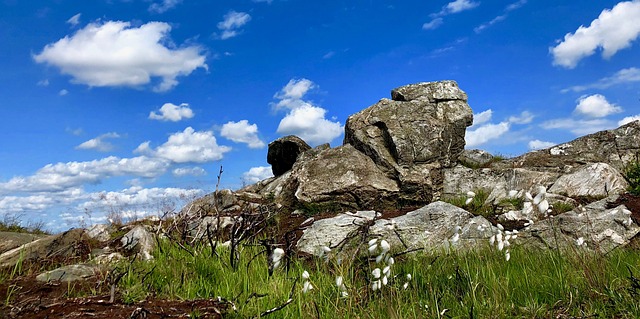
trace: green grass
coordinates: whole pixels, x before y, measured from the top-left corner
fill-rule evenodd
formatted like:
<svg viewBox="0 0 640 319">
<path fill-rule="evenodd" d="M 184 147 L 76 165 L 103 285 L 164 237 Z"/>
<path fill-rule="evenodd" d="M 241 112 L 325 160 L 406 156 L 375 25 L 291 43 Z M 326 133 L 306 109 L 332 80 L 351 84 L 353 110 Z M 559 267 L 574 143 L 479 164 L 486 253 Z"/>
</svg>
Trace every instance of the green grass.
<svg viewBox="0 0 640 319">
<path fill-rule="evenodd" d="M 283 304 L 288 298 L 294 284 L 293 303 L 268 316 L 274 318 L 437 318 L 542 318 L 562 316 L 575 317 L 597 316 L 603 318 L 640 318 L 640 304 L 636 302 L 640 287 L 635 287 L 629 276 L 640 276 L 640 253 L 630 250 L 617 250 L 606 256 L 575 251 L 563 254 L 553 251 L 530 251 L 517 246 L 512 249 L 510 262 L 504 261 L 504 254 L 488 248 L 468 253 L 420 253 L 398 257 L 392 273 L 396 278 L 380 291 L 371 291 L 368 280 L 374 264 L 362 259 L 338 264 L 336 259 L 305 261 L 295 259 L 288 275 L 282 268 L 275 271 L 272 277 L 268 276 L 266 260 L 263 254 L 249 262 L 260 250 L 257 246 L 243 248 L 240 268 L 234 272 L 228 264 L 228 254 L 225 249 L 219 248 L 219 257 L 212 257 L 209 247 L 200 247 L 194 257 L 165 240 L 161 250 L 156 250 L 154 262 L 136 262 L 120 266 L 132 268 L 119 284 L 119 295 L 127 302 L 135 302 L 152 296 L 172 299 L 223 298 L 232 301 L 238 308 L 226 317 L 233 318 L 255 317 L 267 310 Z M 300 274 L 307 269 L 314 289 L 303 295 Z M 342 275 L 349 294 L 348 298 L 340 298 L 335 283 L 336 275 Z M 407 290 L 402 287 L 408 272 L 413 277 Z"/>
<path fill-rule="evenodd" d="M 629 184 L 628 191 L 632 194 L 637 196 L 640 195 L 640 161 L 636 160 L 636 161 L 629 164 L 625 169 L 625 177 Z"/>
<path fill-rule="evenodd" d="M 473 191 L 476 195 L 470 203 L 466 205 L 467 197 L 468 196 L 464 195 L 456 196 L 447 198 L 443 198 L 443 201 L 458 207 L 462 208 L 471 213 L 475 215 L 479 215 L 487 217 L 495 214 L 495 209 L 489 204 L 485 203 L 490 194 L 490 193 L 483 189 L 475 189 Z"/>
</svg>

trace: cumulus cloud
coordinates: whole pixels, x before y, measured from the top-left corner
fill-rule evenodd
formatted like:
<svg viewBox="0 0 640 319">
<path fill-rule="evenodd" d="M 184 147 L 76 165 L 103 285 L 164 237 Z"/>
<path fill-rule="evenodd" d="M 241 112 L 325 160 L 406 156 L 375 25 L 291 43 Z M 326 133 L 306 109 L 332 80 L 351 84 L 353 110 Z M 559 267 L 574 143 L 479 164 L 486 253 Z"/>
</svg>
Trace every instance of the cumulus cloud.
<svg viewBox="0 0 640 319">
<path fill-rule="evenodd" d="M 626 117 L 619 121 L 617 122 L 618 126 L 621 126 L 629 123 L 635 121 L 639 121 L 640 119 L 640 114 L 632 116 L 630 116 Z"/>
<path fill-rule="evenodd" d="M 622 84 L 640 82 L 640 68 L 631 67 L 631 68 L 622 69 L 611 76 L 603 78 L 594 83 L 589 84 L 585 85 L 575 86 L 562 90 L 563 94 L 570 91 L 579 92 L 584 91 L 590 89 L 605 89 L 613 86 Z"/>
<path fill-rule="evenodd" d="M 242 178 L 243 182 L 247 184 L 253 184 L 265 179 L 273 177 L 272 169 L 268 166 L 261 166 L 259 167 L 254 167 L 250 168 L 247 172 L 243 173 Z"/>
<path fill-rule="evenodd" d="M 183 103 L 178 106 L 171 103 L 165 103 L 159 110 L 160 113 L 156 113 L 155 111 L 150 112 L 149 119 L 159 120 L 164 121 L 171 121 L 175 122 L 180 121 L 184 119 L 189 119 L 194 116 L 194 112 L 190 109 L 189 104 Z"/>
<path fill-rule="evenodd" d="M 531 150 L 536 150 L 548 148 L 553 146 L 557 144 L 556 143 L 538 140 L 537 139 L 535 140 L 531 140 L 528 144 L 528 148 Z"/>
<path fill-rule="evenodd" d="M 479 127 L 473 130 L 467 130 L 465 137 L 466 146 L 471 147 L 475 147 L 502 136 L 509 131 L 511 125 L 507 122 L 502 122 L 497 124 L 486 124 Z"/>
<path fill-rule="evenodd" d="M 178 177 L 187 176 L 202 176 L 206 175 L 206 171 L 202 168 L 197 166 L 193 167 L 185 167 L 177 168 L 172 171 L 173 175 Z"/>
<path fill-rule="evenodd" d="M 178 48 L 172 48 L 165 46 L 171 26 L 162 22 L 150 22 L 134 28 L 130 23 L 119 21 L 102 22 L 91 23 L 71 36 L 67 36 L 54 43 L 46 45 L 42 52 L 33 56 L 36 63 L 45 63 L 59 68 L 63 74 L 71 75 L 73 82 L 95 87 L 127 86 L 138 87 L 151 83 L 152 79 L 161 80 L 152 88 L 156 91 L 166 91 L 178 85 L 178 76 L 187 76 L 198 68 L 206 68 L 205 56 L 201 54 L 202 49 L 197 46 L 186 46 Z"/>
<path fill-rule="evenodd" d="M 217 24 L 218 29 L 223 32 L 219 35 L 220 39 L 225 40 L 237 36 L 242 32 L 241 28 L 245 25 L 251 20 L 251 16 L 244 12 L 231 11 L 224 16 L 222 21 Z"/>
<path fill-rule="evenodd" d="M 109 139 L 118 138 L 122 137 L 118 133 L 112 132 L 110 133 L 103 134 L 97 137 L 84 142 L 77 146 L 76 149 L 87 150 L 95 150 L 101 152 L 107 152 L 112 150 L 114 145 L 105 140 Z"/>
<path fill-rule="evenodd" d="M 166 142 L 155 149 L 150 148 L 150 142 L 145 142 L 139 145 L 135 152 L 171 161 L 175 163 L 185 163 L 189 162 L 202 163 L 216 161 L 222 159 L 225 153 L 230 151 L 231 147 L 218 145 L 215 137 L 211 131 L 195 131 L 192 127 L 188 127 L 182 132 L 178 132 L 171 135 Z"/>
<path fill-rule="evenodd" d="M 63 89 L 59 91 L 58 95 L 61 96 L 66 96 L 69 92 L 68 90 L 64 89 Z"/>
<path fill-rule="evenodd" d="M 574 112 L 577 114 L 582 115 L 593 118 L 601 118 L 615 113 L 619 113 L 623 111 L 622 108 L 616 105 L 609 103 L 603 95 L 597 94 L 592 95 L 580 97 L 578 100 L 578 104 L 576 107 Z"/>
<path fill-rule="evenodd" d="M 86 184 L 96 184 L 110 177 L 131 175 L 148 178 L 156 177 L 165 173 L 169 166 L 169 162 L 162 159 L 143 156 L 131 158 L 122 158 L 111 156 L 102 159 L 82 162 L 73 162 L 49 164 L 38 170 L 33 175 L 24 177 L 22 176 L 13 177 L 8 182 L 0 182 L 0 193 L 4 194 L 18 192 L 59 192 Z"/>
<path fill-rule="evenodd" d="M 316 85 L 311 81 L 307 79 L 291 79 L 279 92 L 274 95 L 274 98 L 281 100 L 274 104 L 274 109 L 288 109 L 286 116 L 280 121 L 277 132 L 283 135 L 297 135 L 308 143 L 314 145 L 330 142 L 342 134 L 343 126 L 338 122 L 331 121 L 325 118 L 326 110 L 303 99 L 306 94 L 312 89 L 316 88 Z"/>
<path fill-rule="evenodd" d="M 488 122 L 491 120 L 493 113 L 494 112 L 490 109 L 487 110 L 473 115 L 473 124 L 470 128 L 476 127 L 483 124 Z"/>
<path fill-rule="evenodd" d="M 220 135 L 234 142 L 239 143 L 246 143 L 249 148 L 263 148 L 265 144 L 258 136 L 258 128 L 256 124 L 251 124 L 246 120 L 242 120 L 238 122 L 230 121 L 222 126 Z"/>
<path fill-rule="evenodd" d="M 81 13 L 78 13 L 67 20 L 66 23 L 70 24 L 71 26 L 75 26 L 79 24 L 80 22 Z"/>
<path fill-rule="evenodd" d="M 566 118 L 564 119 L 555 119 L 543 122 L 540 126 L 544 129 L 559 129 L 568 130 L 574 134 L 579 136 L 593 133 L 604 130 L 611 129 L 616 127 L 616 123 L 612 121 L 605 119 L 600 118 L 596 119 L 576 119 Z"/>
<path fill-rule="evenodd" d="M 580 26 L 575 32 L 566 34 L 563 40 L 556 46 L 550 48 L 550 52 L 553 56 L 553 64 L 570 69 L 575 68 L 580 60 L 594 54 L 599 47 L 602 51 L 602 58 L 609 59 L 620 50 L 630 47 L 640 34 L 640 0 L 634 0 L 632 1 L 624 1 L 617 4 L 610 10 L 606 9 L 602 11 L 598 18 L 592 21 L 589 27 Z"/>
<path fill-rule="evenodd" d="M 164 0 L 158 3 L 153 3 L 149 6 L 148 10 L 151 12 L 156 13 L 163 13 L 173 8 L 182 2 L 182 0 Z"/>
</svg>

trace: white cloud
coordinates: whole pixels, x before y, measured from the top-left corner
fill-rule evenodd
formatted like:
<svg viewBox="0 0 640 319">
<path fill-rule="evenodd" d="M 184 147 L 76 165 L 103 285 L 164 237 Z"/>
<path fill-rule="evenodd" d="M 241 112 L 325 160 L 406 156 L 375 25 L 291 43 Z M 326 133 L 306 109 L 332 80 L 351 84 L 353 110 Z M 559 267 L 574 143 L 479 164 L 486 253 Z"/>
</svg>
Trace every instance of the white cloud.
<svg viewBox="0 0 640 319">
<path fill-rule="evenodd" d="M 516 10 L 520 8 L 525 5 L 528 1 L 529 0 L 520 0 L 508 5 L 505 10 L 506 11 L 508 12 Z"/>
<path fill-rule="evenodd" d="M 150 142 L 145 142 L 139 145 L 135 152 L 153 156 L 163 159 L 169 160 L 175 163 L 185 163 L 189 162 L 202 163 L 216 161 L 222 159 L 225 153 L 230 151 L 231 147 L 218 145 L 215 137 L 211 131 L 200 131 L 196 132 L 192 127 L 188 127 L 182 132 L 178 132 L 171 135 L 166 142 L 158 147 L 154 151 L 150 146 Z"/>
<path fill-rule="evenodd" d="M 533 140 L 528 143 L 528 148 L 531 150 L 536 150 L 548 148 L 553 146 L 557 144 L 556 143 L 538 140 Z"/>
<path fill-rule="evenodd" d="M 480 33 L 487 28 L 494 25 L 495 24 L 505 20 L 508 16 L 510 12 L 518 9 L 525 5 L 527 2 L 527 0 L 520 0 L 506 6 L 503 14 L 497 16 L 488 22 L 485 23 L 478 26 L 478 27 L 474 28 L 474 32 L 476 33 Z"/>
<path fill-rule="evenodd" d="M 574 134 L 579 136 L 593 133 L 604 130 L 615 128 L 616 123 L 612 121 L 604 119 L 599 119 L 579 120 L 568 118 L 563 119 L 555 119 L 547 121 L 541 124 L 542 129 L 561 129 L 568 130 Z"/>
<path fill-rule="evenodd" d="M 58 95 L 60 96 L 64 96 L 68 94 L 69 92 L 68 90 L 64 89 L 63 89 L 59 91 Z"/>
<path fill-rule="evenodd" d="M 249 148 L 263 148 L 265 144 L 258 136 L 258 128 L 256 124 L 249 124 L 247 120 L 242 120 L 238 122 L 233 122 L 231 121 L 223 125 L 221 129 L 221 136 L 222 136 L 234 142 L 239 143 L 246 143 Z"/>
<path fill-rule="evenodd" d="M 508 122 L 514 124 L 527 124 L 531 123 L 534 118 L 534 116 L 531 112 L 527 111 L 523 111 L 520 115 L 516 116 L 511 116 L 508 118 Z"/>
<path fill-rule="evenodd" d="M 445 6 L 445 9 L 450 13 L 457 13 L 475 8 L 480 5 L 480 2 L 476 2 L 469 0 L 456 0 L 449 3 Z"/>
<path fill-rule="evenodd" d="M 473 117 L 473 124 L 471 128 L 481 125 L 490 121 L 493 113 L 491 109 L 478 113 L 474 114 Z"/>
<path fill-rule="evenodd" d="M 205 170 L 203 168 L 199 167 L 195 166 L 197 167 L 187 167 L 177 168 L 172 171 L 173 175 L 179 177 L 191 175 L 189 176 L 203 176 L 207 174 Z"/>
<path fill-rule="evenodd" d="M 333 57 L 333 55 L 334 57 L 336 53 L 335 51 L 331 51 L 329 52 L 324 55 L 323 54 L 323 59 L 329 59 Z"/>
<path fill-rule="evenodd" d="M 502 122 L 497 124 L 485 124 L 473 130 L 468 129 L 465 135 L 466 147 L 475 147 L 502 136 L 510 130 L 510 124 L 507 122 Z"/>
<path fill-rule="evenodd" d="M 326 109 L 307 104 L 290 111 L 281 121 L 278 127 L 277 132 L 283 135 L 297 135 L 308 143 L 314 145 L 329 142 L 342 134 L 343 126 L 338 122 L 331 122 L 325 118 Z"/>
<path fill-rule="evenodd" d="M 160 115 L 154 111 L 150 112 L 149 119 L 159 120 L 164 121 L 171 121 L 175 122 L 180 121 L 184 119 L 189 119 L 194 116 L 194 112 L 189 108 L 189 104 L 183 103 L 178 106 L 171 103 L 166 103 L 159 109 Z"/>
<path fill-rule="evenodd" d="M 71 26 L 75 26 L 79 24 L 80 22 L 81 13 L 78 13 L 67 20 L 66 23 L 70 24 Z"/>
<path fill-rule="evenodd" d="M 129 22 L 108 21 L 103 23 L 91 23 L 71 36 L 67 36 L 54 43 L 46 45 L 42 52 L 33 57 L 37 63 L 45 63 L 58 67 L 62 73 L 72 76 L 73 82 L 96 87 L 124 86 L 137 87 L 148 84 L 156 77 L 161 81 L 153 87 L 155 91 L 167 91 L 178 84 L 177 77 L 189 75 L 197 68 L 207 68 L 204 55 L 200 54 L 201 48 L 197 46 L 187 46 L 179 48 L 170 48 L 165 45 L 171 25 L 160 22 L 150 22 L 134 28 Z"/>
<path fill-rule="evenodd" d="M 279 92 L 274 95 L 274 98 L 282 100 L 277 104 L 277 108 L 281 107 L 294 108 L 298 105 L 294 104 L 288 104 L 287 102 L 293 101 L 300 100 L 311 90 L 317 87 L 312 81 L 302 78 L 304 79 L 291 79 Z"/>
<path fill-rule="evenodd" d="M 274 1 L 272 0 L 252 0 L 253 2 L 258 3 L 265 3 L 270 4 Z"/>
<path fill-rule="evenodd" d="M 120 138 L 121 136 L 114 132 L 101 135 L 97 137 L 84 142 L 77 146 L 76 149 L 89 150 L 94 150 L 102 152 L 107 152 L 112 150 L 114 146 L 110 143 L 104 140 L 114 138 Z"/>
<path fill-rule="evenodd" d="M 251 16 L 244 12 L 231 11 L 224 16 L 222 21 L 217 24 L 218 29 L 222 31 L 222 34 L 219 35 L 220 39 L 225 40 L 234 37 L 238 35 L 242 32 L 240 29 L 251 20 Z"/>
<path fill-rule="evenodd" d="M 579 92 L 584 91 L 590 89 L 605 89 L 616 85 L 628 83 L 640 82 L 640 68 L 630 67 L 632 68 L 623 69 L 617 72 L 612 76 L 603 78 L 594 83 L 580 86 L 575 86 L 562 90 L 563 94 L 569 91 Z"/>
<path fill-rule="evenodd" d="M 574 112 L 578 114 L 593 118 L 598 118 L 605 117 L 612 114 L 623 112 L 622 108 L 616 105 L 609 103 L 603 95 L 597 94 L 592 95 L 580 97 L 577 105 Z"/>
<path fill-rule="evenodd" d="M 292 79 L 278 92 L 273 97 L 280 100 L 275 105 L 274 109 L 289 109 L 287 115 L 280 121 L 277 132 L 284 135 L 295 135 L 301 138 L 310 144 L 318 144 L 331 142 L 334 139 L 342 134 L 343 126 L 338 122 L 329 121 L 325 118 L 326 110 L 320 107 L 315 106 L 308 101 L 303 100 L 304 96 L 312 89 L 317 87 L 313 82 L 307 79 Z"/>
<path fill-rule="evenodd" d="M 549 48 L 554 58 L 553 64 L 568 68 L 575 68 L 578 62 L 584 58 L 593 55 L 598 48 L 602 48 L 602 58 L 609 59 L 620 50 L 630 47 L 632 42 L 637 39 L 640 34 L 640 1 L 634 0 L 621 2 L 617 4 L 610 10 L 606 9 L 602 11 L 598 18 L 592 21 L 589 27 L 580 26 L 575 32 L 566 34 L 563 40 L 557 46 Z"/>
<path fill-rule="evenodd" d="M 631 116 L 623 118 L 623 119 L 617 122 L 618 126 L 621 126 L 627 124 L 631 122 L 640 120 L 640 114 L 632 116 Z"/>
<path fill-rule="evenodd" d="M 243 173 L 242 178 L 243 182 L 249 184 L 253 184 L 268 178 L 273 177 L 272 169 L 268 166 L 261 166 L 259 167 L 254 167 L 250 168 L 247 172 Z"/>
<path fill-rule="evenodd" d="M 35 174 L 25 177 L 19 176 L 11 178 L 9 181 L 0 183 L 0 193 L 27 192 L 58 192 L 85 184 L 96 184 L 109 177 L 131 175 L 149 178 L 156 177 L 165 173 L 170 164 L 165 160 L 143 156 L 131 158 L 120 158 L 113 156 L 102 159 L 82 162 L 73 162 L 49 164 L 38 170 Z"/>
<path fill-rule="evenodd" d="M 148 10 L 151 12 L 158 13 L 163 13 L 173 8 L 182 2 L 182 0 L 163 0 L 162 2 L 158 3 L 153 3 L 149 6 Z"/>
<path fill-rule="evenodd" d="M 429 22 L 423 24 L 422 29 L 425 30 L 431 30 L 436 29 L 442 25 L 443 23 L 443 19 L 439 17 L 437 18 L 435 18 Z"/>
</svg>

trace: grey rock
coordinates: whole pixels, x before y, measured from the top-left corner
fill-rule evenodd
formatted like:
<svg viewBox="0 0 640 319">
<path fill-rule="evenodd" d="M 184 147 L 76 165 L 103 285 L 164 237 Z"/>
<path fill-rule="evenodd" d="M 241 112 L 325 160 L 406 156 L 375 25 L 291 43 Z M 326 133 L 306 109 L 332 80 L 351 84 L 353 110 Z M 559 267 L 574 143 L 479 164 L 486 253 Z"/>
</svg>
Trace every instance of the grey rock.
<svg viewBox="0 0 640 319">
<path fill-rule="evenodd" d="M 377 216 L 375 211 L 359 211 L 354 214 L 350 213 L 339 214 L 334 217 L 315 221 L 311 226 L 303 230 L 303 234 L 297 243 L 298 250 L 313 255 L 320 256 L 324 254 L 323 247 L 334 247 L 339 244 L 352 233 L 357 230 L 359 226 L 369 222 Z"/>
<path fill-rule="evenodd" d="M 37 235 L 25 233 L 7 232 L 0 232 L 0 254 L 13 249 L 41 238 L 46 237 L 46 235 Z"/>
<path fill-rule="evenodd" d="M 520 233 L 517 243 L 529 247 L 572 249 L 576 248 L 578 239 L 582 237 L 588 249 L 606 253 L 616 248 L 627 244 L 629 240 L 640 232 L 640 228 L 631 218 L 630 213 L 623 204 L 615 208 L 606 208 L 608 202 L 613 202 L 618 196 L 613 196 L 585 206 L 584 210 L 578 209 L 536 223 Z"/>
<path fill-rule="evenodd" d="M 274 176 L 279 176 L 290 170 L 297 159 L 299 155 L 312 148 L 304 141 L 296 136 L 290 135 L 278 139 L 270 143 L 268 147 L 267 163 L 271 164 Z"/>
<path fill-rule="evenodd" d="M 40 274 L 36 276 L 36 280 L 42 282 L 49 282 L 53 281 L 70 282 L 82 280 L 85 280 L 94 276 L 99 270 L 96 266 L 92 265 L 82 264 L 75 265 L 69 265 L 65 266 L 49 271 Z"/>
<path fill-rule="evenodd" d="M 63 233 L 47 236 L 30 242 L 5 252 L 0 255 L 0 268 L 11 266 L 15 265 L 18 261 L 29 262 L 38 262 L 47 259 L 59 258 L 63 260 L 77 258 L 87 258 L 90 252 L 81 248 L 88 247 L 87 238 L 83 229 L 72 229 Z"/>
<path fill-rule="evenodd" d="M 458 159 L 459 162 L 466 166 L 481 167 L 486 165 L 493 161 L 494 157 L 492 154 L 483 150 L 473 149 L 475 150 L 464 150 L 460 155 Z"/>
<path fill-rule="evenodd" d="M 109 226 L 104 224 L 98 224 L 94 225 L 86 231 L 87 236 L 90 238 L 95 239 L 102 242 L 107 241 L 111 239 L 111 230 Z"/>
<path fill-rule="evenodd" d="M 335 203 L 341 206 L 357 208 L 379 206 L 392 198 L 399 190 L 397 182 L 387 177 L 375 164 L 371 159 L 358 151 L 350 145 L 345 145 L 336 148 L 314 152 L 310 151 L 304 154 L 291 170 L 291 174 L 284 187 L 288 189 L 291 197 L 298 203 Z"/>
<path fill-rule="evenodd" d="M 151 260 L 154 258 L 151 254 L 156 244 L 155 240 L 154 235 L 150 232 L 142 225 L 137 225 L 122 237 L 121 242 L 123 249 L 126 251 L 140 254 L 141 258 L 144 260 Z"/>
<path fill-rule="evenodd" d="M 561 176 L 551 187 L 549 192 L 561 194 L 571 197 L 585 196 L 600 197 L 606 197 L 612 194 L 618 194 L 624 192 L 628 186 L 627 182 L 618 170 L 605 163 L 595 163 L 581 167 L 572 173 Z"/>
<path fill-rule="evenodd" d="M 392 90 L 391 94 L 393 101 L 409 101 L 423 99 L 433 102 L 455 100 L 467 101 L 467 94 L 460 89 L 455 81 L 441 81 L 439 82 L 425 82 L 403 86 Z"/>
</svg>

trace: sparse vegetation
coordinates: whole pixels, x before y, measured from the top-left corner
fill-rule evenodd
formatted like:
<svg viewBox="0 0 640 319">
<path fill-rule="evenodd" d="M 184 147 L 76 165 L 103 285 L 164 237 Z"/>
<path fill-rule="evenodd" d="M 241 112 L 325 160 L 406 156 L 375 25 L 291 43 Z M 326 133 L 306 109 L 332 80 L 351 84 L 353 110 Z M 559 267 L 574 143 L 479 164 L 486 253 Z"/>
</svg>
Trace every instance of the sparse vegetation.
<svg viewBox="0 0 640 319">
<path fill-rule="evenodd" d="M 443 201 L 458 207 L 462 208 L 475 215 L 478 215 L 486 217 L 494 215 L 495 211 L 494 207 L 489 203 L 485 203 L 490 193 L 483 189 L 476 189 L 471 192 L 474 196 L 468 196 L 472 194 L 470 194 L 451 197 L 447 197 L 443 198 Z"/>
<path fill-rule="evenodd" d="M 626 168 L 624 172 L 625 178 L 629 184 L 628 191 L 632 194 L 637 196 L 640 195 L 640 160 L 635 161 L 630 163 Z"/>
<path fill-rule="evenodd" d="M 7 232 L 38 234 L 42 235 L 49 234 L 44 228 L 44 224 L 45 223 L 41 222 L 30 223 L 24 227 L 21 222 L 21 215 L 5 214 L 2 221 L 0 221 L 0 231 Z"/>
</svg>

